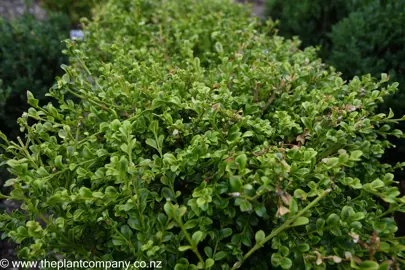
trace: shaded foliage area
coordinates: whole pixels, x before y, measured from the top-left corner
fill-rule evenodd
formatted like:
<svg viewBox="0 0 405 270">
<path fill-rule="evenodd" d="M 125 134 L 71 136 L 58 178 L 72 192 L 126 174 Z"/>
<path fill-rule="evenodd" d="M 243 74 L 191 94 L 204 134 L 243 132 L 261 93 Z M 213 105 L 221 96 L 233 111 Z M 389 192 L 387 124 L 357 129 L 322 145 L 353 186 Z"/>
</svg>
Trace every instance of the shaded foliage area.
<svg viewBox="0 0 405 270">
<path fill-rule="evenodd" d="M 0 78 L 3 82 L 0 86 L 0 93 L 4 93 L 2 103 L 0 100 L 0 129 L 11 137 L 15 137 L 19 132 L 19 128 L 17 124 L 17 120 L 28 107 L 26 100 L 26 95 L 27 89 L 31 91 L 43 102 L 49 100 L 45 96 L 49 89 L 54 83 L 55 77 L 61 73 L 60 65 L 67 62 L 67 57 L 62 54 L 62 50 L 64 47 L 63 40 L 69 37 L 69 21 L 67 17 L 58 13 L 50 13 L 48 20 L 40 21 L 28 14 L 14 19 L 10 21 L 0 18 Z"/>
<path fill-rule="evenodd" d="M 399 81 L 399 90 L 394 96 L 386 98 L 386 102 L 378 110 L 387 113 L 391 107 L 395 115 L 400 116 L 405 115 L 405 79 L 404 75 L 405 67 L 405 50 L 403 45 L 405 41 L 404 27 L 405 23 L 405 2 L 392 0 L 363 0 L 355 1 L 351 0 L 331 1 L 291 1 L 267 0 L 268 15 L 281 20 L 280 27 L 280 33 L 290 36 L 299 35 L 304 42 L 304 46 L 314 46 L 321 45 L 320 55 L 329 64 L 334 66 L 341 72 L 344 79 L 348 80 L 355 76 L 369 73 L 373 76 L 379 76 L 384 72 L 389 74 L 391 81 Z M 392 164 L 403 161 L 405 153 L 405 140 L 391 137 L 392 142 L 398 147 L 386 149 L 383 159 Z M 398 170 L 395 174 L 400 182 L 405 178 L 405 172 Z M 401 217 L 402 222 L 400 227 L 405 228 L 405 217 Z M 405 124 L 401 124 L 401 129 L 405 128 Z M 405 187 L 402 191 L 405 195 Z"/>
<path fill-rule="evenodd" d="M 334 26 L 330 36 L 333 46 L 328 61 L 333 65 L 343 72 L 343 76 L 348 79 L 352 76 L 369 73 L 376 77 L 382 72 L 386 72 L 390 74 L 391 80 L 399 81 L 399 91 L 393 96 L 387 98 L 385 103 L 380 107 L 380 111 L 387 112 L 391 107 L 396 116 L 405 115 L 405 50 L 404 46 L 405 42 L 405 1 L 398 1 L 388 0 L 386 1 L 375 1 L 361 9 L 352 13 L 346 18 L 342 20 Z M 404 160 L 405 152 L 405 142 L 403 139 L 391 138 L 396 147 L 387 150 L 384 156 L 384 160 L 393 164 Z M 405 172 L 399 170 L 396 175 L 400 181 L 405 181 Z M 402 221 L 403 229 L 401 233 L 405 233 L 405 221 Z M 405 129 L 405 124 L 401 123 L 401 129 Z M 405 188 L 402 189 L 405 195 Z"/>
<path fill-rule="evenodd" d="M 302 41 L 302 47 L 321 45 L 321 57 L 327 58 L 331 47 L 331 41 L 328 35 L 335 24 L 347 16 L 350 12 L 368 4 L 372 0 L 338 0 L 334 1 L 312 0 L 294 1 L 296 0 L 266 0 L 266 14 L 276 20 L 282 21 L 279 26 L 280 34 L 288 37 L 299 36 Z"/>
<path fill-rule="evenodd" d="M 55 12 L 60 12 L 68 16 L 73 27 L 77 27 L 80 26 L 80 18 L 85 17 L 91 19 L 92 15 L 92 11 L 95 6 L 101 3 L 105 2 L 105 0 L 87 0 L 83 1 L 67 0 L 41 0 L 42 6 L 47 9 Z"/>
</svg>

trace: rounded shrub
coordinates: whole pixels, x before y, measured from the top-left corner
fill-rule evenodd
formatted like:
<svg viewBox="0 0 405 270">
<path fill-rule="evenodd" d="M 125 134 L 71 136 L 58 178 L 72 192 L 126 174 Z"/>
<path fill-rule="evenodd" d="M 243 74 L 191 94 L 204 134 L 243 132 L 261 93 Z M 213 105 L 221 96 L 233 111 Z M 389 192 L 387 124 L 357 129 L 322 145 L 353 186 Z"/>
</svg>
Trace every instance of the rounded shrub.
<svg viewBox="0 0 405 270">
<path fill-rule="evenodd" d="M 389 73 L 392 78 L 400 83 L 400 89 L 405 85 L 405 63 L 402 61 L 405 57 L 405 50 L 403 47 L 405 40 L 405 31 L 403 27 L 405 23 L 405 2 L 392 0 L 386 1 L 376 1 L 362 9 L 352 13 L 333 27 L 333 30 L 330 35 L 333 45 L 329 59 L 329 62 L 340 70 L 344 75 L 349 76 L 365 74 L 370 73 L 374 76 L 382 72 Z M 398 109 L 404 106 L 402 100 L 405 96 L 400 94 L 402 90 L 392 102 L 396 102 L 392 106 Z"/>
<path fill-rule="evenodd" d="M 60 65 L 67 62 L 67 58 L 61 52 L 65 45 L 60 41 L 69 37 L 69 21 L 67 17 L 61 14 L 51 13 L 48 19 L 41 21 L 36 19 L 33 15 L 27 14 L 21 17 L 16 18 L 10 21 L 0 18 L 0 79 L 2 82 L 0 85 L 0 122 L 2 123 L 0 129 L 5 133 L 14 137 L 18 132 L 19 127 L 16 123 L 17 118 L 21 116 L 28 108 L 26 104 L 26 91 L 30 90 L 41 100 L 45 100 L 45 95 L 53 84 L 56 76 L 62 73 Z"/>
<path fill-rule="evenodd" d="M 332 26 L 347 16 L 350 12 L 368 4 L 372 0 L 336 0 L 332 1 L 312 0 L 304 0 L 300 1 L 292 0 L 266 0 L 266 14 L 274 19 L 280 20 L 279 30 L 281 35 L 290 37 L 297 35 L 302 41 L 304 46 L 315 46 L 322 45 L 321 55 L 327 58 L 331 43 L 328 34 L 331 30 Z"/>
<path fill-rule="evenodd" d="M 392 0 L 385 1 L 376 1 L 364 8 L 352 13 L 333 27 L 330 37 L 332 41 L 332 47 L 328 62 L 336 67 L 338 70 L 343 72 L 343 76 L 347 78 L 351 76 L 369 73 L 373 76 L 377 75 L 381 72 L 385 72 L 389 74 L 392 79 L 399 82 L 399 91 L 394 96 L 386 98 L 386 102 L 381 107 L 382 110 L 387 110 L 389 106 L 395 114 L 400 115 L 405 114 L 405 108 L 403 100 L 405 99 L 405 64 L 403 60 L 405 57 L 405 50 L 403 45 L 405 42 L 405 31 L 403 25 L 405 25 L 405 2 Z M 391 163 L 402 161 L 405 150 L 405 142 L 401 139 L 393 139 L 398 147 L 389 151 L 383 158 Z M 405 175 L 404 171 L 396 174 L 403 179 Z M 401 123 L 401 130 L 405 125 Z"/>
<path fill-rule="evenodd" d="M 141 1 L 125 0 L 110 0 L 86 28 L 87 35 L 84 42 L 68 43 L 66 51 L 70 56 L 70 64 L 49 93 L 59 104 L 40 106 L 32 93 L 28 92 L 28 102 L 32 107 L 18 120 L 27 137 L 13 142 L 3 136 L 7 166 L 14 177 L 6 182 L 14 191 L 1 197 L 22 202 L 20 209 L 0 216 L 0 227 L 4 235 L 20 245 L 19 256 L 24 259 L 119 260 L 160 260 L 164 269 L 350 269 L 389 269 L 404 261 L 403 240 L 395 238 L 397 227 L 391 215 L 396 211 L 404 211 L 405 199 L 394 186 L 393 171 L 404 163 L 393 167 L 378 160 L 391 143 L 384 138 L 390 134 L 401 137 L 403 133 L 387 125 L 399 121 L 391 114 L 375 114 L 377 104 L 397 90 L 397 83 L 388 84 L 386 74 L 379 80 L 366 76 L 346 82 L 331 68 L 326 68 L 317 57 L 314 49 L 299 50 L 299 40 L 286 40 L 276 35 L 268 38 L 274 27 L 250 17 L 246 8 L 224 0 Z"/>
</svg>

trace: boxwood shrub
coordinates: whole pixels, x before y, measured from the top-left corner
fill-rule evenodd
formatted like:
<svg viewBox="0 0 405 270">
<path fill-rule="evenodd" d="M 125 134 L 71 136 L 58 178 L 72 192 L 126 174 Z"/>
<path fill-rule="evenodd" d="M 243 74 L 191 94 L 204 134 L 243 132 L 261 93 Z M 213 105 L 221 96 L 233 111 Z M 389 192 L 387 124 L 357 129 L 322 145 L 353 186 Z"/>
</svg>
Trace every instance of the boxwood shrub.
<svg viewBox="0 0 405 270">
<path fill-rule="evenodd" d="M 274 19 L 280 20 L 279 28 L 280 34 L 288 37 L 299 36 L 303 43 L 303 46 L 315 46 L 322 45 L 321 55 L 326 58 L 330 49 L 331 42 L 328 34 L 331 30 L 333 25 L 337 23 L 351 12 L 368 4 L 372 0 L 336 0 L 332 1 L 312 0 L 304 0 L 300 1 L 290 0 L 266 0 L 266 14 Z"/>
<path fill-rule="evenodd" d="M 67 57 L 61 52 L 64 47 L 62 40 L 69 37 L 69 19 L 62 14 L 56 13 L 50 13 L 46 20 L 39 20 L 30 14 L 15 18 L 10 21 L 0 17 L 0 81 L 0 129 L 8 135 L 15 137 L 18 133 L 19 127 L 17 124 L 17 120 L 28 107 L 26 101 L 26 91 L 30 89 L 41 101 L 47 98 L 45 96 L 49 89 L 54 84 L 55 76 L 62 74 L 63 70 L 60 69 L 60 65 L 67 62 Z"/>
<path fill-rule="evenodd" d="M 374 76 L 382 71 L 389 73 L 392 78 L 400 83 L 400 87 L 403 88 L 405 84 L 405 63 L 401 60 L 405 58 L 405 50 L 402 48 L 405 41 L 405 29 L 402 27 L 405 23 L 405 3 L 402 1 L 389 0 L 387 1 L 374 1 L 366 7 L 351 14 L 334 26 L 330 35 L 333 45 L 329 59 L 329 62 L 345 74 L 358 75 L 370 73 Z M 404 97 L 405 93 L 405 88 L 403 96 L 398 96 L 391 102 L 394 107 L 399 109 L 404 107 L 401 101 Z M 405 112 L 403 108 L 401 112 Z"/>
<path fill-rule="evenodd" d="M 26 93 L 31 107 L 18 121 L 27 136 L 14 142 L 1 135 L 6 152 L 4 162 L 14 177 L 5 184 L 13 187 L 12 193 L 1 197 L 22 202 L 20 209 L 0 215 L 0 226 L 4 236 L 19 244 L 19 256 L 24 259 L 141 260 L 161 260 L 165 269 L 353 269 L 397 269 L 405 261 L 403 239 L 394 237 L 397 227 L 392 215 L 397 211 L 405 211 L 405 197 L 400 197 L 392 172 L 405 164 L 393 166 L 378 161 L 385 149 L 393 146 L 386 138 L 389 134 L 402 137 L 402 132 L 388 125 L 402 120 L 389 112 L 378 114 L 374 111 L 383 98 L 397 91 L 397 83 L 389 84 L 386 73 L 378 80 L 370 76 L 356 77 L 346 83 L 333 68 L 327 68 L 317 57 L 314 49 L 299 50 L 299 40 L 272 35 L 273 25 L 250 17 L 246 8 L 226 0 L 189 0 L 157 1 L 110 0 L 86 28 L 89 33 L 84 42 L 68 43 L 66 51 L 70 56 L 70 66 L 64 66 L 65 73 L 48 93 L 59 105 L 40 104 L 31 92 Z"/>
<path fill-rule="evenodd" d="M 405 62 L 401 59 L 405 59 L 405 50 L 403 46 L 405 39 L 405 33 L 403 25 L 405 24 L 405 2 L 392 0 L 386 1 L 376 1 L 364 8 L 352 13 L 346 18 L 334 26 L 330 36 L 333 44 L 328 62 L 343 72 L 343 76 L 347 78 L 351 76 L 369 73 L 375 76 L 380 72 L 386 72 L 390 75 L 392 79 L 399 82 L 399 90 L 394 96 L 386 98 L 386 102 L 381 106 L 381 110 L 387 110 L 390 106 L 395 114 L 405 114 L 405 108 L 403 100 L 405 99 Z M 401 139 L 392 140 L 399 146 L 389 151 L 384 158 L 391 163 L 402 159 L 405 152 L 405 141 Z M 404 180 L 405 172 L 400 172 L 396 174 Z M 405 127 L 404 123 L 401 123 L 401 130 Z"/>
</svg>

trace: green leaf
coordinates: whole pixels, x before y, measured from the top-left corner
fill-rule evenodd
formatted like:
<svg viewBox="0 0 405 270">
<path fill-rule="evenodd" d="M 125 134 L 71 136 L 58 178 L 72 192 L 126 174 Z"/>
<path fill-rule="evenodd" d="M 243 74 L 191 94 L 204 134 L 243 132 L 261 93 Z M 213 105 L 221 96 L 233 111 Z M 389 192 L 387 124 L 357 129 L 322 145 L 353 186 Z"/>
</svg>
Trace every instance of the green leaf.
<svg viewBox="0 0 405 270">
<path fill-rule="evenodd" d="M 149 126 L 149 130 L 156 136 L 157 136 L 159 124 L 158 121 L 155 120 L 151 122 Z"/>
<path fill-rule="evenodd" d="M 177 249 L 182 252 L 183 252 L 192 248 L 192 246 L 181 246 Z"/>
<path fill-rule="evenodd" d="M 84 168 L 80 167 L 78 168 L 77 168 L 76 172 L 79 176 L 83 176 L 83 177 L 87 175 L 87 172 Z"/>
<path fill-rule="evenodd" d="M 123 246 L 128 244 L 123 240 L 119 239 L 113 239 L 112 242 L 114 246 Z"/>
<path fill-rule="evenodd" d="M 239 192 L 241 190 L 242 186 L 242 182 L 239 176 L 231 176 L 230 180 L 230 184 L 232 192 Z"/>
<path fill-rule="evenodd" d="M 60 169 L 63 168 L 62 157 L 63 156 L 59 155 L 54 159 L 56 160 L 54 160 L 56 168 Z"/>
<path fill-rule="evenodd" d="M 278 267 L 280 265 L 283 258 L 280 253 L 273 253 L 271 256 L 271 262 L 273 266 Z"/>
<path fill-rule="evenodd" d="M 58 132 L 58 136 L 63 139 L 65 139 L 67 137 L 67 133 L 64 129 L 60 129 Z"/>
<path fill-rule="evenodd" d="M 309 223 L 309 219 L 306 217 L 298 217 L 293 223 L 291 226 L 293 227 L 296 226 L 300 226 L 305 225 Z"/>
<path fill-rule="evenodd" d="M 242 212 L 247 212 L 252 210 L 252 204 L 247 200 L 243 200 L 241 204 L 240 203 L 240 208 Z"/>
<path fill-rule="evenodd" d="M 294 197 L 302 200 L 306 200 L 307 196 L 308 196 L 306 192 L 301 189 L 296 189 L 294 192 Z"/>
<path fill-rule="evenodd" d="M 228 237 L 232 235 L 233 232 L 231 228 L 224 228 L 220 230 L 220 239 L 223 239 Z"/>
<path fill-rule="evenodd" d="M 342 234 L 341 229 L 338 227 L 330 227 L 329 230 L 329 232 L 336 236 L 341 236 Z"/>
<path fill-rule="evenodd" d="M 350 160 L 355 161 L 359 161 L 362 159 L 360 158 L 363 154 L 364 153 L 360 150 L 354 150 L 356 151 L 352 151 L 350 155 Z"/>
<path fill-rule="evenodd" d="M 219 54 L 223 53 L 223 47 L 221 43 L 220 42 L 216 42 L 215 45 L 215 49 Z"/>
<path fill-rule="evenodd" d="M 242 154 L 237 157 L 236 157 L 235 161 L 238 163 L 239 167 L 240 170 L 244 170 L 246 168 L 247 160 L 247 156 L 244 154 Z"/>
<path fill-rule="evenodd" d="M 329 215 L 329 216 L 326 221 L 327 225 L 332 226 L 333 226 L 337 225 L 340 219 L 339 216 L 333 213 L 334 214 Z"/>
<path fill-rule="evenodd" d="M 265 235 L 264 231 L 260 230 L 256 232 L 255 237 L 256 242 L 260 242 L 264 240 L 265 236 Z"/>
<path fill-rule="evenodd" d="M 119 163 L 120 165 L 120 172 L 124 175 L 128 172 L 129 164 L 126 156 L 121 156 Z"/>
<path fill-rule="evenodd" d="M 0 139 L 1 139 L 6 142 L 8 142 L 7 136 L 2 132 L 0 130 Z"/>
<path fill-rule="evenodd" d="M 39 108 L 38 107 L 39 100 L 34 98 L 33 94 L 29 91 L 27 91 L 27 98 L 28 104 L 29 104 L 35 108 Z"/>
<path fill-rule="evenodd" d="M 373 261 L 367 260 L 365 261 L 364 261 L 359 265 L 359 269 L 370 270 L 378 270 L 380 266 L 379 265 L 378 263 Z"/>
<path fill-rule="evenodd" d="M 133 234 L 133 233 L 129 226 L 127 225 L 123 225 L 120 230 L 122 235 L 128 239 L 130 239 Z"/>
<path fill-rule="evenodd" d="M 402 131 L 398 129 L 394 129 L 390 134 L 398 138 L 402 138 L 404 134 Z"/>
<path fill-rule="evenodd" d="M 201 240 L 203 236 L 203 233 L 201 231 L 197 231 L 193 233 L 192 238 L 193 241 L 196 246 Z"/>
<path fill-rule="evenodd" d="M 342 209 L 340 218 L 343 220 L 347 220 L 352 218 L 355 214 L 355 213 L 352 207 L 348 206 L 344 206 Z"/>
<path fill-rule="evenodd" d="M 111 122 L 110 126 L 111 124 L 111 129 L 114 131 L 118 131 L 121 126 L 121 124 L 120 120 L 116 119 L 115 119 Z"/>
<path fill-rule="evenodd" d="M 40 175 L 38 176 L 45 177 L 49 175 L 49 173 L 45 168 L 41 166 L 38 170 L 37 168 L 37 173 Z"/>
<path fill-rule="evenodd" d="M 386 82 L 390 79 L 389 78 L 388 74 L 384 73 L 381 73 L 381 82 Z"/>
<path fill-rule="evenodd" d="M 384 187 L 385 183 L 384 185 L 384 182 L 379 179 L 378 179 L 374 180 L 374 181 L 370 183 L 370 186 L 374 189 L 378 189 Z"/>
<path fill-rule="evenodd" d="M 204 251 L 207 257 L 211 258 L 213 254 L 211 253 L 213 252 L 211 247 L 207 246 L 204 248 Z"/>
<path fill-rule="evenodd" d="M 184 206 L 182 206 L 177 209 L 176 210 L 176 215 L 177 217 L 181 217 L 184 216 L 187 211 L 187 208 Z"/>
<path fill-rule="evenodd" d="M 245 138 L 247 137 L 251 137 L 254 136 L 254 132 L 252 131 L 247 131 L 241 136 Z"/>
<path fill-rule="evenodd" d="M 212 267 L 215 263 L 216 262 L 212 259 L 210 258 L 206 260 L 205 263 L 205 267 L 208 268 Z"/>
<path fill-rule="evenodd" d="M 325 159 L 326 166 L 329 168 L 332 168 L 339 164 L 339 158 L 335 157 L 331 157 L 333 158 L 329 158 Z"/>
<path fill-rule="evenodd" d="M 318 220 L 317 218 L 316 227 L 317 230 L 321 230 L 324 226 L 325 224 L 325 220 L 321 218 L 319 218 Z"/>
<path fill-rule="evenodd" d="M 142 226 L 140 221 L 138 220 L 140 219 L 134 218 L 129 218 L 127 222 L 130 227 L 135 230 L 141 231 L 142 230 Z"/>
<path fill-rule="evenodd" d="M 89 188 L 83 187 L 81 187 L 79 191 L 79 195 L 83 198 L 86 199 L 91 199 L 93 197 L 92 192 Z"/>
<path fill-rule="evenodd" d="M 77 209 L 73 214 L 73 219 L 76 221 L 80 219 L 80 217 L 86 212 L 82 209 Z"/>
<path fill-rule="evenodd" d="M 305 127 L 309 129 L 310 131 L 312 128 L 312 121 L 307 117 L 301 117 L 301 120 Z"/>
<path fill-rule="evenodd" d="M 394 175 L 392 173 L 388 173 L 384 175 L 383 181 L 386 183 L 386 182 L 390 182 L 394 180 Z"/>
<path fill-rule="evenodd" d="M 157 142 L 153 139 L 149 138 L 145 140 L 146 144 L 152 147 L 157 150 L 158 150 Z"/>
<path fill-rule="evenodd" d="M 168 216 L 173 218 L 175 215 L 175 209 L 173 205 L 169 202 L 166 202 L 164 206 L 164 210 Z"/>
<path fill-rule="evenodd" d="M 260 217 L 264 217 L 265 216 L 267 212 L 266 211 L 266 207 L 265 209 L 264 205 L 260 204 L 255 206 L 255 210 L 256 214 Z"/>
<path fill-rule="evenodd" d="M 380 264 L 378 270 L 389 270 L 391 268 L 392 262 L 390 261 L 384 261 L 384 262 Z"/>
<path fill-rule="evenodd" d="M 282 258 L 282 259 L 280 263 L 281 268 L 286 269 L 290 269 L 292 267 L 292 263 L 291 259 L 290 259 L 286 257 Z"/>
<path fill-rule="evenodd" d="M 105 194 L 109 196 L 114 196 L 118 195 L 118 192 L 115 187 L 112 186 L 108 186 L 105 191 Z"/>
<path fill-rule="evenodd" d="M 301 244 L 296 247 L 300 250 L 300 252 L 304 253 L 309 251 L 310 250 L 310 246 L 307 244 Z"/>
<path fill-rule="evenodd" d="M 290 202 L 290 208 L 289 206 L 290 214 L 292 217 L 297 211 L 298 213 L 298 204 L 297 202 L 293 197 Z"/>
<path fill-rule="evenodd" d="M 220 251 L 216 253 L 214 257 L 215 260 L 218 261 L 226 257 L 226 253 L 224 251 Z"/>
<path fill-rule="evenodd" d="M 25 200 L 26 198 L 23 191 L 20 189 L 15 189 L 11 191 L 10 194 L 11 197 L 16 200 Z"/>
<path fill-rule="evenodd" d="M 189 220 L 184 224 L 184 228 L 187 229 L 191 229 L 197 226 L 198 225 L 198 221 L 195 219 L 191 220 Z"/>
</svg>

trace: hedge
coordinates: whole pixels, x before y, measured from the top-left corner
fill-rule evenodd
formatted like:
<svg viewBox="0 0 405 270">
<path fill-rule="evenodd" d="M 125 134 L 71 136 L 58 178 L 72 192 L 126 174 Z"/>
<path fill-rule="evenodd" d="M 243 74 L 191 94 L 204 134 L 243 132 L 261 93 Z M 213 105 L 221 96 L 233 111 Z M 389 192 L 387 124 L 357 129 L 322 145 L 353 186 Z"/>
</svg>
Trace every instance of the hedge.
<svg viewBox="0 0 405 270">
<path fill-rule="evenodd" d="M 394 269 L 405 260 L 403 241 L 394 236 L 397 226 L 391 214 L 405 210 L 405 197 L 400 197 L 392 172 L 405 164 L 393 166 L 378 161 L 386 148 L 391 146 L 386 135 L 403 136 L 402 132 L 388 126 L 404 118 L 375 113 L 378 104 L 397 90 L 398 83 L 388 84 L 388 75 L 382 74 L 380 81 L 368 75 L 345 82 L 333 68 L 327 68 L 317 57 L 314 49 L 299 50 L 297 39 L 289 40 L 273 34 L 274 26 L 251 17 L 245 7 L 226 0 L 190 0 L 156 1 L 110 0 L 87 27 L 85 42 L 68 43 L 66 50 L 70 57 L 70 66 L 64 66 L 65 73 L 49 92 L 59 105 L 40 104 L 31 92 L 26 93 L 30 109 L 18 120 L 27 137 L 13 142 L 1 134 L 6 150 L 5 163 L 14 177 L 6 182 L 14 191 L 1 197 L 21 202 L 21 208 L 13 213 L 0 215 L 0 227 L 6 237 L 19 244 L 21 258 L 33 260 L 61 258 L 75 260 L 162 260 L 164 269 L 294 269 Z"/>
</svg>

